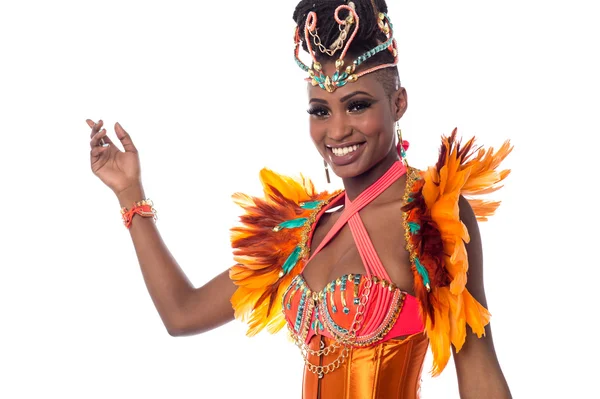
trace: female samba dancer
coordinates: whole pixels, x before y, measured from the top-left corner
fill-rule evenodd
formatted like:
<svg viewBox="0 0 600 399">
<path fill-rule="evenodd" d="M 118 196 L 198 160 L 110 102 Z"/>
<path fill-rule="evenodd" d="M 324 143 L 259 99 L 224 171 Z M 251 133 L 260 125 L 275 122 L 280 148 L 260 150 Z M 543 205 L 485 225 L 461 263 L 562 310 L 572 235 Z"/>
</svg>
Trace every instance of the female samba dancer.
<svg viewBox="0 0 600 399">
<path fill-rule="evenodd" d="M 499 204 L 472 198 L 476 195 L 494 191 L 509 172 L 496 170 L 511 148 L 508 142 L 496 152 L 473 149 L 473 139 L 461 146 L 454 132 L 443 140 L 438 163 L 424 172 L 409 167 L 405 158 L 407 146 L 395 126 L 407 109 L 407 94 L 400 84 L 397 68 L 397 48 L 385 0 L 302 0 L 295 9 L 295 56 L 297 64 L 307 73 L 311 138 L 327 166 L 343 180 L 344 190 L 332 193 L 316 192 L 310 181 L 292 179 L 265 169 L 260 174 L 266 197 L 260 199 L 236 193 L 235 200 L 245 211 L 240 224 L 231 230 L 236 264 L 200 288 L 194 288 L 164 244 L 152 219 L 155 209 L 145 199 L 137 150 L 129 134 L 117 123 L 114 129 L 125 150 L 115 148 L 101 122 L 86 121 L 91 128 L 91 164 L 93 172 L 115 192 L 121 205 L 124 223 L 130 230 L 147 288 L 169 333 L 174 336 L 196 334 L 213 329 L 236 317 L 249 323 L 249 336 L 265 329 L 275 332 L 287 327 L 305 360 L 303 398 L 418 398 L 424 358 L 429 345 L 433 354 L 433 376 L 441 373 L 453 353 L 461 398 L 511 398 L 510 392 L 494 351 L 483 284 L 481 244 L 477 222 L 492 214 Z M 310 54 L 311 62 L 306 65 L 298 56 L 301 48 Z"/>
</svg>

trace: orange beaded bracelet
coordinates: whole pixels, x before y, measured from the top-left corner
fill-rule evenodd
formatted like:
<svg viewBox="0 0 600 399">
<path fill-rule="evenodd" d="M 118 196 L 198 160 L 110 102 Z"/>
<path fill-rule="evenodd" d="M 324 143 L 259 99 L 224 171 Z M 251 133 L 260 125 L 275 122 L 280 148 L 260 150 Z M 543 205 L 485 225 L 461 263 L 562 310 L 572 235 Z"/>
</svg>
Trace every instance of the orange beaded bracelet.
<svg viewBox="0 0 600 399">
<path fill-rule="evenodd" d="M 136 214 L 146 218 L 151 217 L 155 220 L 157 219 L 157 213 L 153 206 L 153 202 L 148 199 L 144 199 L 144 200 L 134 203 L 133 207 L 129 210 L 124 206 L 121 210 L 122 218 L 125 226 L 128 228 L 131 226 L 133 218 Z"/>
</svg>

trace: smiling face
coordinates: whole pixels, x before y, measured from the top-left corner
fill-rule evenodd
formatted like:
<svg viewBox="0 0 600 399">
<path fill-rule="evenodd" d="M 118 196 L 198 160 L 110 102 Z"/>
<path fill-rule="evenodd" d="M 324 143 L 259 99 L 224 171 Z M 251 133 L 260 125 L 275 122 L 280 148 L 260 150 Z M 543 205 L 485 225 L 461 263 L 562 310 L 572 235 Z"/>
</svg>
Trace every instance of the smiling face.
<svg viewBox="0 0 600 399">
<path fill-rule="evenodd" d="M 405 112 L 407 104 L 406 92 L 402 87 L 390 94 L 374 72 L 361 77 L 355 82 L 349 83 L 331 93 L 309 84 L 309 99 L 310 131 L 311 137 L 317 149 L 336 175 L 344 179 L 360 176 L 391 157 L 398 159 L 395 144 L 394 124 Z M 333 76 L 336 67 L 330 63 L 323 65 L 323 73 L 328 76 Z"/>
</svg>

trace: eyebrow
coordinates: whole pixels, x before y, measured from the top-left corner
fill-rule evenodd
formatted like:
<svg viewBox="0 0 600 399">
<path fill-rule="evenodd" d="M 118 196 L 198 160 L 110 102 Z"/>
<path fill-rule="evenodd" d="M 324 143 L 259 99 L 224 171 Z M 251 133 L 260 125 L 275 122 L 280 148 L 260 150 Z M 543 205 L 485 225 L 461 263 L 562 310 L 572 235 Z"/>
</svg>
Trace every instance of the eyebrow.
<svg viewBox="0 0 600 399">
<path fill-rule="evenodd" d="M 355 91 L 345 96 L 340 99 L 340 102 L 344 102 L 353 97 L 357 95 L 362 94 L 372 97 L 369 93 L 362 91 Z"/>
<path fill-rule="evenodd" d="M 340 102 L 344 102 L 353 97 L 360 94 L 366 95 L 372 98 L 373 96 L 372 97 L 369 93 L 362 91 L 355 91 L 341 98 L 340 97 Z M 311 98 L 309 102 L 315 102 L 324 104 L 328 104 L 327 100 L 316 98 Z"/>
</svg>

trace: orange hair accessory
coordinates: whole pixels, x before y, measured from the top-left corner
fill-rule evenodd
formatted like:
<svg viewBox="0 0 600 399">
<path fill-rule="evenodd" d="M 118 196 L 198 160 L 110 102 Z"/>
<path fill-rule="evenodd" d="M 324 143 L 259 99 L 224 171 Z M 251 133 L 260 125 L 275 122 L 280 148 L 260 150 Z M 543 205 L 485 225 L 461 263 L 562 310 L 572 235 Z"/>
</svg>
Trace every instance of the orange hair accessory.
<svg viewBox="0 0 600 399">
<path fill-rule="evenodd" d="M 153 202 L 148 199 L 144 199 L 144 200 L 134 203 L 130 211 L 125 207 L 121 208 L 121 212 L 124 224 L 128 228 L 130 228 L 133 218 L 136 214 L 146 218 L 151 217 L 155 220 L 157 219 L 157 213 L 153 206 Z"/>
</svg>

